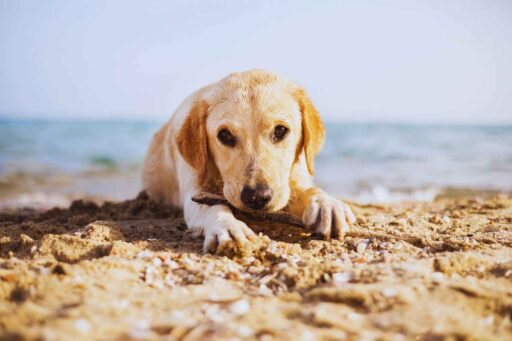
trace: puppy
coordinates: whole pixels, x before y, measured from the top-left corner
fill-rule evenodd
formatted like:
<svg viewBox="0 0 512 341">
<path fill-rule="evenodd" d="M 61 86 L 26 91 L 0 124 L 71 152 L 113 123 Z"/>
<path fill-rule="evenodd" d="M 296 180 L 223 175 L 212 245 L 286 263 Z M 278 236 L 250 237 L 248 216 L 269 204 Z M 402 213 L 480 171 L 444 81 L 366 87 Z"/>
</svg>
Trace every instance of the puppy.
<svg viewBox="0 0 512 341">
<path fill-rule="evenodd" d="M 227 205 L 208 206 L 195 203 L 190 199 L 201 191 L 222 195 L 233 205 L 242 211 L 263 210 L 271 212 L 286 208 L 289 212 L 302 218 L 304 224 L 327 240 L 340 239 L 355 219 L 350 207 L 313 185 L 314 160 L 324 141 L 324 128 L 319 114 L 303 89 L 295 84 L 261 69 L 231 74 L 218 82 L 207 86 L 194 93 L 181 104 L 171 118 L 153 137 L 143 167 L 143 186 L 151 198 L 183 209 L 185 221 L 190 229 L 195 229 L 205 236 L 204 251 L 219 252 L 232 240 L 241 247 L 255 238 L 255 234 L 245 223 L 235 218 Z"/>
</svg>

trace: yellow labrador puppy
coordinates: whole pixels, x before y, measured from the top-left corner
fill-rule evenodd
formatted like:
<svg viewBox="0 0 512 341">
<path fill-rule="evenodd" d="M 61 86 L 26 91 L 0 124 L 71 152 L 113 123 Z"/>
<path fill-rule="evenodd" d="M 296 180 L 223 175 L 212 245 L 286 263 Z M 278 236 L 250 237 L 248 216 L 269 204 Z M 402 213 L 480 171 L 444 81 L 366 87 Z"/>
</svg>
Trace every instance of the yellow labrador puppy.
<svg viewBox="0 0 512 341">
<path fill-rule="evenodd" d="M 348 206 L 314 186 L 312 179 L 314 171 L 314 160 L 324 141 L 324 128 L 319 114 L 303 89 L 295 84 L 261 69 L 231 74 L 216 83 L 207 86 L 194 93 L 182 103 L 171 118 L 154 136 L 145 159 L 143 170 L 143 182 L 145 190 L 152 199 L 183 208 L 185 220 L 190 229 L 197 229 L 205 236 L 204 251 L 219 251 L 231 240 L 242 246 L 254 239 L 254 233 L 245 223 L 235 218 L 227 206 L 208 206 L 195 203 L 190 199 L 200 192 L 208 192 L 222 195 L 233 205 L 241 210 L 263 210 L 271 212 L 285 208 L 291 213 L 301 217 L 304 223 L 327 240 L 341 238 L 355 218 Z"/>
</svg>

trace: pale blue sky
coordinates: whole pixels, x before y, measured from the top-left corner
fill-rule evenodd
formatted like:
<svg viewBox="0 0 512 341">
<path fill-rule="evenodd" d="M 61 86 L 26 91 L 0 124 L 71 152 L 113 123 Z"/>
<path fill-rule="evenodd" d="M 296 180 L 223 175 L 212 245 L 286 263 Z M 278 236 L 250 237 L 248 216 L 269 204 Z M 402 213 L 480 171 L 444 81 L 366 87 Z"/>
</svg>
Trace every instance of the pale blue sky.
<svg viewBox="0 0 512 341">
<path fill-rule="evenodd" d="M 274 71 L 305 86 L 324 117 L 330 120 L 368 122 L 507 123 L 512 123 L 512 1 L 280 1 L 10 1 L 0 0 L 0 115 L 22 117 L 105 118 L 115 117 L 164 119 L 192 91 L 231 72 L 257 67 Z"/>
</svg>

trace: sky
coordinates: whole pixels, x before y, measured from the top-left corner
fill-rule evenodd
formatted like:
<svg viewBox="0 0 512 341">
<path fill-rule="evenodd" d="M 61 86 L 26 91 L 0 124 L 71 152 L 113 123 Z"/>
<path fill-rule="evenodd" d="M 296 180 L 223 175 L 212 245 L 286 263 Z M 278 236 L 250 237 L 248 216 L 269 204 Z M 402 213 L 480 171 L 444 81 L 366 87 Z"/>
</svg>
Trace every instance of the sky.
<svg viewBox="0 0 512 341">
<path fill-rule="evenodd" d="M 185 97 L 200 87 L 218 80 L 231 72 L 260 67 L 274 72 L 305 86 L 324 119 L 334 121 L 374 123 L 379 122 L 482 124 L 512 124 L 512 1 L 362 1 L 245 1 L 50 1 L 0 0 L 0 117 L 90 119 L 127 118 L 162 120 L 169 116 Z"/>
</svg>

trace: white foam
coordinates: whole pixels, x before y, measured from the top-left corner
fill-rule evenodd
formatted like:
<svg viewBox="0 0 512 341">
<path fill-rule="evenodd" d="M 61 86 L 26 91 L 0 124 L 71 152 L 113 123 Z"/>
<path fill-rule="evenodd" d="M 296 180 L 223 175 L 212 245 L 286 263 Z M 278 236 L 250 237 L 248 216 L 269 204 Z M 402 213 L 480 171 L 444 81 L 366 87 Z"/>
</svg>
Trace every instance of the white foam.
<svg viewBox="0 0 512 341">
<path fill-rule="evenodd" d="M 9 198 L 0 202 L 0 209 L 13 208 L 30 208 L 38 210 L 42 210 L 47 209 L 54 207 L 59 207 L 63 208 L 69 206 L 71 198 L 61 194 L 53 194 L 41 192 L 35 192 L 31 193 L 22 193 Z"/>
<path fill-rule="evenodd" d="M 355 201 L 363 203 L 388 203 L 406 201 L 419 201 L 426 202 L 431 201 L 439 194 L 440 190 L 434 187 L 422 189 L 408 190 L 392 190 L 383 186 L 377 185 L 368 190 L 364 190 L 353 197 Z"/>
</svg>

